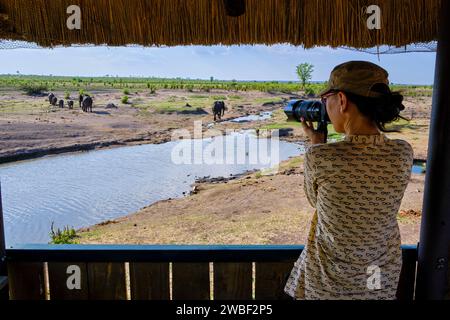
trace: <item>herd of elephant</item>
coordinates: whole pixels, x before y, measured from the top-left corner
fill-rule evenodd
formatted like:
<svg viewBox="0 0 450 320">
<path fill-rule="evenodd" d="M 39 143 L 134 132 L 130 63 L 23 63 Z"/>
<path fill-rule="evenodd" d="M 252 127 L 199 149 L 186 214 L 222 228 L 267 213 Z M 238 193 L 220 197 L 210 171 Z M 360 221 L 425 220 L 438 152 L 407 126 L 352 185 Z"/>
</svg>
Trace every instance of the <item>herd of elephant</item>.
<svg viewBox="0 0 450 320">
<path fill-rule="evenodd" d="M 80 93 L 79 98 L 79 105 L 83 112 L 92 112 L 93 100 L 89 95 L 81 95 Z M 64 108 L 64 100 L 60 99 L 58 101 L 58 99 L 55 94 L 51 93 L 48 96 L 49 103 L 54 106 L 59 106 L 60 108 Z M 67 105 L 69 109 L 73 109 L 74 104 L 74 100 L 67 100 Z"/>
<path fill-rule="evenodd" d="M 92 112 L 93 100 L 89 95 L 83 95 L 79 94 L 79 105 L 83 112 Z M 212 109 L 214 117 L 214 122 L 218 117 L 219 121 L 225 113 L 226 108 L 224 101 L 215 101 Z M 54 106 L 59 106 L 60 108 L 64 108 L 64 100 L 58 99 L 54 93 L 50 93 L 48 96 L 49 103 Z M 73 109 L 74 104 L 74 100 L 67 100 L 67 105 L 69 109 Z M 112 103 L 107 106 L 114 106 Z"/>
</svg>

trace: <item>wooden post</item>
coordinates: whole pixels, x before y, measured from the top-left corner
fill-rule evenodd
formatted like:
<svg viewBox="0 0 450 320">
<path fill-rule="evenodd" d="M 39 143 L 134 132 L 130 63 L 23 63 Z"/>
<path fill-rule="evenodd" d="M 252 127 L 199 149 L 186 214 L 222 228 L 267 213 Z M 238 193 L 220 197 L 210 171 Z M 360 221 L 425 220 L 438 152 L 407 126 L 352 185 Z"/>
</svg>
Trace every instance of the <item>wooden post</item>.
<svg viewBox="0 0 450 320">
<path fill-rule="evenodd" d="M 450 88 L 450 1 L 442 1 L 436 61 L 432 111 L 429 138 L 427 168 L 425 183 L 423 210 L 418 257 L 418 268 L 416 288 L 416 299 L 443 299 L 446 291 L 450 233 L 450 105 L 450 97 L 448 89 Z"/>
</svg>

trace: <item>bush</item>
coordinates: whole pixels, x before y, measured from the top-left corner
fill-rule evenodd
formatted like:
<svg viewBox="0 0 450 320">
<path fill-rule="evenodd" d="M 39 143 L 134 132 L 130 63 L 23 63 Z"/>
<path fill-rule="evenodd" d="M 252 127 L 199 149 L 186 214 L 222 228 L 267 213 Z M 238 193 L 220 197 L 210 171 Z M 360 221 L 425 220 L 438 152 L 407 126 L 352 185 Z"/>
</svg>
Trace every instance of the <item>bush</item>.
<svg viewBox="0 0 450 320">
<path fill-rule="evenodd" d="M 79 237 L 76 233 L 75 229 L 71 228 L 67 226 L 62 230 L 61 231 L 58 227 L 56 231 L 54 229 L 54 222 L 52 222 L 50 235 L 51 239 L 50 244 L 74 244 L 78 243 L 75 239 Z"/>
<path fill-rule="evenodd" d="M 48 88 L 48 87 L 44 85 L 40 84 L 39 85 L 33 84 L 29 84 L 22 86 L 22 90 L 25 91 L 26 94 L 31 96 L 36 95 L 43 95 L 46 90 L 47 92 Z"/>
<path fill-rule="evenodd" d="M 125 95 L 125 96 L 122 97 L 121 102 L 124 104 L 128 104 L 129 97 Z"/>
<path fill-rule="evenodd" d="M 68 100 L 70 99 L 70 92 L 66 91 L 65 94 L 65 99 Z"/>
<path fill-rule="evenodd" d="M 124 89 L 123 92 L 125 95 L 129 95 L 130 94 L 129 89 Z"/>
<path fill-rule="evenodd" d="M 315 96 L 315 92 L 313 88 L 308 86 L 308 87 L 305 88 L 305 95 L 308 96 Z"/>
</svg>

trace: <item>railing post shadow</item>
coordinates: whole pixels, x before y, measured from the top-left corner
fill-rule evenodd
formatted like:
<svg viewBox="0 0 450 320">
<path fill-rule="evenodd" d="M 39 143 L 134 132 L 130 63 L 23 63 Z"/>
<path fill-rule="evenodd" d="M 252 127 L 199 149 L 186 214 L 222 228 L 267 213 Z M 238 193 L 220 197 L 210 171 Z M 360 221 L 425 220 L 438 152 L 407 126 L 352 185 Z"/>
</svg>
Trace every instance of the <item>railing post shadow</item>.
<svg viewBox="0 0 450 320">
<path fill-rule="evenodd" d="M 1 185 L 0 181 L 0 300 L 6 300 L 9 298 L 7 280 L 6 254 L 6 250 L 4 230 L 4 226 L 3 213 L 2 202 Z"/>
</svg>

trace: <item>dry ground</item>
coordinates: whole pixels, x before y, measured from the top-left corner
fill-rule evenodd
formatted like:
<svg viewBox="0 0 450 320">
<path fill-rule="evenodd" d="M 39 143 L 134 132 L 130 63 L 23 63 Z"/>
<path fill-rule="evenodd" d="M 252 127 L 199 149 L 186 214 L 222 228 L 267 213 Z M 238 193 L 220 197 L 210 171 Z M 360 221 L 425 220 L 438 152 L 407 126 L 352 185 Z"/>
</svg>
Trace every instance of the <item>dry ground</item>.
<svg viewBox="0 0 450 320">
<path fill-rule="evenodd" d="M 282 103 L 293 95 L 255 92 L 231 92 L 218 90 L 211 92 L 188 92 L 184 90 L 160 90 L 155 94 L 134 92 L 130 94 L 130 104 L 121 103 L 122 91 L 94 91 L 94 113 L 82 113 L 75 102 L 75 108 L 71 110 L 49 106 L 45 97 L 28 97 L 19 91 L 0 91 L 0 162 L 11 161 L 53 153 L 143 143 L 161 143 L 170 140 L 173 130 L 182 128 L 192 131 L 195 120 L 202 120 L 205 135 L 211 134 L 207 127 L 212 121 L 211 107 L 213 100 L 225 100 L 229 109 L 225 116 L 225 120 L 249 114 L 257 114 L 262 111 L 275 111 L 270 121 L 238 124 L 227 122 L 221 122 L 214 125 L 215 133 L 229 129 L 264 128 L 268 129 L 293 128 L 293 135 L 282 139 L 297 142 L 306 140 L 298 123 L 287 123 L 281 109 Z M 224 183 L 202 183 L 198 185 L 199 193 L 181 199 L 160 201 L 128 216 L 83 230 L 80 243 L 170 243 L 291 244 L 304 243 L 313 209 L 309 205 L 303 193 L 302 157 L 298 157 L 284 163 L 280 174 L 269 176 L 253 174 Z M 430 115 L 431 97 L 407 97 L 405 115 L 411 122 L 399 121 L 394 127 L 401 129 L 401 133 L 388 133 L 389 137 L 406 139 L 413 146 L 416 159 L 426 159 L 428 142 L 428 127 Z M 418 239 L 424 179 L 423 175 L 413 175 L 405 195 L 398 218 L 404 243 L 416 243 Z M 104 106 L 111 102 L 119 108 L 108 109 Z M 331 129 L 331 138 L 336 136 Z M 59 97 L 63 92 L 56 92 Z"/>
<path fill-rule="evenodd" d="M 199 193 L 184 198 L 160 201 L 143 209 L 135 214 L 85 229 L 81 233 L 81 243 L 118 243 L 141 244 L 147 243 L 164 244 L 297 244 L 305 243 L 311 217 L 314 210 L 308 203 L 303 191 L 303 157 L 297 157 L 283 163 L 279 174 L 268 176 L 256 173 L 221 184 L 203 183 L 198 185 Z M 401 206 L 401 212 L 398 216 L 403 243 L 413 244 L 418 242 L 424 176 L 413 174 Z"/>
</svg>

